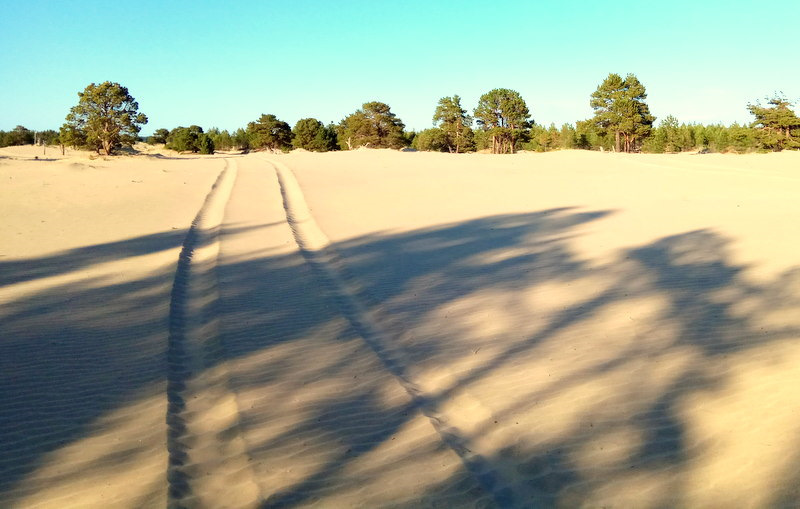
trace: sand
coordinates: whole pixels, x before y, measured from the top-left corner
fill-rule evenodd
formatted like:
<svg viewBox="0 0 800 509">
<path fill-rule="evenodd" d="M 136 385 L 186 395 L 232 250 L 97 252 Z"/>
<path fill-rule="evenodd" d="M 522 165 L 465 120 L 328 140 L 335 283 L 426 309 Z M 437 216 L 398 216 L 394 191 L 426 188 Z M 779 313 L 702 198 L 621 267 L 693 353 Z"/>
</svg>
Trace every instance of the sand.
<svg viewBox="0 0 800 509">
<path fill-rule="evenodd" d="M 39 155 L 40 147 L 0 148 L 0 451 L 0 507 L 297 507 L 532 507 L 793 507 L 799 498 L 800 434 L 800 273 L 796 259 L 800 154 L 707 155 L 629 155 L 575 151 L 507 156 L 435 154 L 372 150 L 324 154 L 181 156 L 160 154 L 88 159 L 87 154 Z"/>
</svg>

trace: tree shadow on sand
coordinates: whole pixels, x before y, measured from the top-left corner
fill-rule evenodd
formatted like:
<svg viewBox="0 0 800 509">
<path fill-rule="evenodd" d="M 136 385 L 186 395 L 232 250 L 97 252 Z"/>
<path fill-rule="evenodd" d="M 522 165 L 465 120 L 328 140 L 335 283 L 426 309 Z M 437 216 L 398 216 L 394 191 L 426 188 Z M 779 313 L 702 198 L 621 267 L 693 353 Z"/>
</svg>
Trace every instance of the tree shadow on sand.
<svg viewBox="0 0 800 509">
<path fill-rule="evenodd" d="M 399 507 L 477 504 L 522 507 L 614 503 L 650 507 L 693 505 L 713 501 L 789 507 L 794 499 L 786 488 L 796 479 L 798 444 L 782 464 L 764 465 L 738 486 L 731 479 L 745 464 L 716 479 L 721 491 L 707 491 L 695 481 L 729 458 L 724 433 L 735 423 L 756 423 L 760 404 L 775 410 L 777 429 L 796 437 L 797 425 L 781 419 L 791 396 L 767 391 L 792 373 L 780 358 L 800 331 L 794 318 L 800 303 L 800 273 L 793 270 L 767 282 L 753 280 L 727 254 L 729 241 L 710 229 L 683 233 L 621 252 L 608 264 L 582 258 L 570 245 L 582 226 L 610 213 L 556 209 L 527 214 L 497 216 L 399 234 L 376 234 L 336 244 L 346 275 L 363 287 L 354 297 L 374 312 L 404 359 L 403 374 L 418 381 L 428 402 L 448 417 L 493 474 L 481 482 L 464 467 L 440 472 L 431 466 L 457 457 L 440 441 L 422 414 L 419 400 L 409 396 L 343 316 L 342 303 L 299 254 L 220 260 L 222 362 L 228 362 L 241 413 L 238 426 L 245 438 L 266 508 L 334 503 L 343 492 L 357 500 Z M 4 305 L 0 330 L 0 450 L 16 452 L 0 462 L 0 500 L 15 501 L 28 479 L 53 453 L 94 433 L 94 423 L 113 411 L 164 395 L 166 375 L 165 314 L 148 312 L 168 304 L 170 274 L 161 271 L 147 278 L 119 283 L 92 281 L 47 288 Z M 153 242 L 174 246 L 181 235 L 167 231 L 159 238 L 143 238 L 67 253 L 36 262 L 0 262 L 3 285 L 76 271 L 114 257 L 134 256 L 153 249 Z M 115 458 L 113 450 L 80 468 L 126 468 L 165 440 Z M 764 390 L 743 394 L 737 383 L 755 365 L 772 367 L 775 381 L 764 380 Z M 756 432 L 734 435 L 754 442 L 764 437 Z M 756 462 L 762 451 L 754 446 L 749 459 Z M 399 480 L 418 479 L 413 490 Z M 82 471 L 63 481 L 66 490 Z M 785 480 L 771 486 L 766 476 Z M 150 493 L 131 493 L 148 501 Z M 704 404 L 714 416 L 703 417 Z"/>
</svg>

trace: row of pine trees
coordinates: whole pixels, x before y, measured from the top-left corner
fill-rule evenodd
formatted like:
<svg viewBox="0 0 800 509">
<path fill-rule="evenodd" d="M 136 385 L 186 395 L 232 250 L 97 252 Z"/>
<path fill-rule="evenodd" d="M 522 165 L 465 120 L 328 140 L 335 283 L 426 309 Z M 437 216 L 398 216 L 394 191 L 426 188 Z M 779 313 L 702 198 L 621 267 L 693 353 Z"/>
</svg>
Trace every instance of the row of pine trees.
<svg viewBox="0 0 800 509">
<path fill-rule="evenodd" d="M 525 100 L 514 90 L 499 88 L 483 94 L 470 114 L 457 95 L 440 98 L 432 117 L 434 127 L 418 132 L 408 130 L 387 104 L 376 101 L 366 103 L 337 124 L 325 124 L 314 118 L 303 118 L 292 127 L 272 114 L 263 114 L 256 120 L 233 132 L 212 128 L 207 131 L 196 125 L 157 130 L 146 141 L 178 151 L 211 154 L 218 150 L 260 150 L 287 151 L 293 148 L 319 152 L 356 149 L 361 147 L 398 149 L 408 147 L 418 150 L 458 153 L 481 151 L 512 153 L 522 150 L 543 152 L 562 149 L 611 150 L 619 152 L 644 152 L 655 153 L 693 151 L 728 152 L 775 151 L 800 148 L 800 120 L 792 108 L 793 104 L 780 95 L 746 106 L 755 119 L 748 125 L 707 125 L 680 123 L 674 116 L 666 116 L 657 126 L 646 102 L 647 94 L 644 86 L 635 75 L 610 74 L 589 97 L 594 117 L 571 124 L 543 126 L 534 122 Z M 71 109 L 59 132 L 52 130 L 34 133 L 21 125 L 8 132 L 0 131 L 0 146 L 31 144 L 57 144 L 111 153 L 142 138 L 137 135 L 148 117 L 138 112 L 138 105 L 126 88 L 116 83 L 105 82 L 99 85 L 92 84 L 79 94 L 80 103 Z"/>
<path fill-rule="evenodd" d="M 212 128 L 206 135 L 217 150 L 243 150 L 258 149 L 287 150 L 298 148 L 314 151 L 349 150 L 361 147 L 396 148 L 410 147 L 417 150 L 461 153 L 476 151 L 489 151 L 493 153 L 512 153 L 519 150 L 543 152 L 564 149 L 576 149 L 658 153 L 687 151 L 734 152 L 771 151 L 800 148 L 800 121 L 787 100 L 779 95 L 767 100 L 766 105 L 758 103 L 746 105 L 755 120 L 749 125 L 694 124 L 680 123 L 674 116 L 666 116 L 657 127 L 646 102 L 647 95 L 644 85 L 633 75 L 610 74 L 589 97 L 594 113 L 592 118 L 571 124 L 543 126 L 534 122 L 524 99 L 515 90 L 495 89 L 483 95 L 471 114 L 464 108 L 458 95 L 441 98 L 432 117 L 434 127 L 418 132 L 406 131 L 403 123 L 384 102 L 370 102 L 335 125 L 326 125 L 314 118 L 301 119 L 293 128 L 273 115 L 265 115 L 233 133 Z M 185 128 L 181 127 L 170 131 L 159 129 L 150 140 L 178 150 L 204 151 L 198 146 L 190 146 L 181 141 Z M 202 134 L 197 125 L 187 128 Z"/>
</svg>

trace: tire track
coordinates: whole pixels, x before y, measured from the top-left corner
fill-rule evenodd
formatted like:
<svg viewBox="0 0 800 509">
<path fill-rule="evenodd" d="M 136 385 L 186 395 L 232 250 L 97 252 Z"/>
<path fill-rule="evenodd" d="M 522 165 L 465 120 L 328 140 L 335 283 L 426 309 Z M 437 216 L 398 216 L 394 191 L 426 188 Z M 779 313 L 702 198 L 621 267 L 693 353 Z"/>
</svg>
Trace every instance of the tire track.
<svg viewBox="0 0 800 509">
<path fill-rule="evenodd" d="M 219 230 L 237 173 L 236 161 L 225 159 L 225 165 L 195 218 L 185 238 L 178 262 L 170 301 L 168 357 L 167 410 L 167 443 L 169 458 L 167 474 L 169 507 L 191 507 L 254 506 L 260 497 L 248 460 L 247 450 L 239 432 L 239 411 L 235 397 L 229 389 L 229 377 L 219 333 L 218 292 L 216 266 L 219 249 Z"/>
<path fill-rule="evenodd" d="M 383 321 L 377 311 L 372 311 L 364 302 L 369 302 L 355 278 L 349 274 L 347 268 L 315 221 L 306 202 L 301 189 L 292 171 L 281 163 L 268 161 L 276 171 L 282 194 L 288 222 L 301 252 L 320 279 L 324 287 L 329 290 L 344 316 L 411 397 L 415 405 L 428 419 L 445 444 L 460 457 L 467 470 L 500 507 L 514 507 L 518 505 L 510 484 L 503 481 L 494 467 L 482 456 L 474 451 L 467 436 L 449 422 L 448 418 L 439 408 L 439 402 L 428 394 L 410 375 L 404 356 L 398 347 L 401 342 L 382 325 Z"/>
</svg>

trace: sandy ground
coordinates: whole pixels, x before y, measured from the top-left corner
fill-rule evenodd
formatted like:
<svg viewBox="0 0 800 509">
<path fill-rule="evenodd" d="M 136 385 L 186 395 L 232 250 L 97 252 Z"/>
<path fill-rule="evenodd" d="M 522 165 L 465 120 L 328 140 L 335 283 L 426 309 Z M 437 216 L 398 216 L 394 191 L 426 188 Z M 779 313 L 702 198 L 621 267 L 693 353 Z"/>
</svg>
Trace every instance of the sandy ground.
<svg viewBox="0 0 800 509">
<path fill-rule="evenodd" d="M 800 273 L 796 259 L 800 154 L 730 155 L 624 155 L 574 151 L 509 156 L 436 154 L 367 150 L 344 153 L 195 157 L 158 154 L 90 159 L 85 154 L 39 155 L 40 147 L 0 148 L 0 451 L 0 507 L 299 507 L 532 507 L 796 507 L 800 484 Z"/>
</svg>

